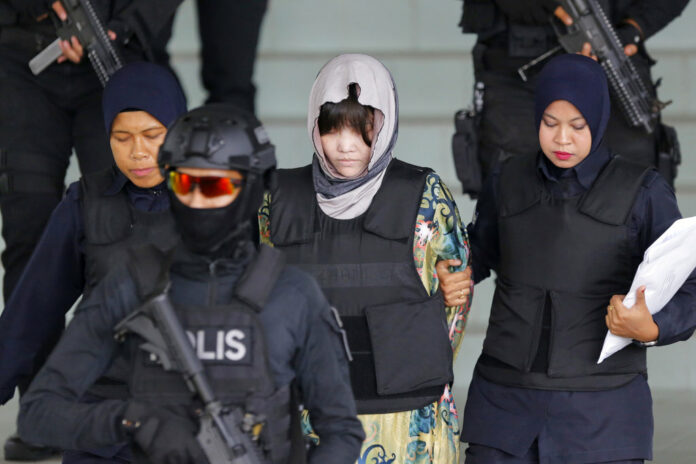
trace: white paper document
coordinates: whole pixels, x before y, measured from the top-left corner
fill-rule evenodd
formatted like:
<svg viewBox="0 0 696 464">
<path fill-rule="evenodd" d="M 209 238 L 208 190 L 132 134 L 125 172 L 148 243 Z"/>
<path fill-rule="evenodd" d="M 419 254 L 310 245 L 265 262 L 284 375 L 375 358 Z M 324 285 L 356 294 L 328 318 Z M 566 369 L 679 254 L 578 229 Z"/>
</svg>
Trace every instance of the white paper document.
<svg viewBox="0 0 696 464">
<path fill-rule="evenodd" d="M 623 301 L 624 305 L 629 308 L 635 305 L 636 299 L 636 292 L 641 286 L 646 285 L 645 297 L 647 306 L 651 314 L 659 312 L 676 293 L 696 267 L 696 217 L 691 217 L 678 220 L 645 251 L 643 260 L 638 268 L 630 289 Z M 614 335 L 608 332 L 598 362 L 599 363 L 631 343 L 630 339 Z"/>
</svg>

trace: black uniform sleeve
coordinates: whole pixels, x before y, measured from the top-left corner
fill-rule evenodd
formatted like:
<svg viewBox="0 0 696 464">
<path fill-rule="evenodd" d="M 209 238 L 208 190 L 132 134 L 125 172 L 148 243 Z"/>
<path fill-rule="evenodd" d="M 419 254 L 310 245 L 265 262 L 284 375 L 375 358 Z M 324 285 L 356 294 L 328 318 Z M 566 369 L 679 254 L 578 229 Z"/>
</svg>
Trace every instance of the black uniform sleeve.
<svg viewBox="0 0 696 464">
<path fill-rule="evenodd" d="M 123 269 L 118 269 L 107 276 L 94 290 L 90 297 L 81 305 L 63 337 L 32 384 L 27 394 L 22 398 L 18 420 L 18 432 L 26 441 L 67 449 L 92 449 L 117 444 L 125 439 L 119 425 L 127 402 L 119 400 L 105 400 L 101 402 L 85 404 L 78 401 L 96 379 L 105 372 L 120 348 L 113 335 L 113 328 L 131 309 L 137 306 L 135 286 Z"/>
<path fill-rule="evenodd" d="M 673 20 L 680 15 L 690 0 L 638 0 L 633 2 L 626 12 L 626 19 L 630 18 L 636 21 L 641 28 L 644 38 L 646 39 L 657 33 Z"/>
<path fill-rule="evenodd" d="M 307 280 L 308 284 L 303 290 L 309 308 L 305 339 L 296 356 L 296 373 L 304 405 L 310 412 L 312 425 L 320 439 L 320 444 L 309 453 L 309 464 L 335 463 L 340 464 L 352 464 L 357 460 L 364 437 L 361 423 L 358 419 L 353 395 L 350 383 L 346 355 L 338 324 L 329 305 L 318 286 L 313 280 Z"/>
<path fill-rule="evenodd" d="M 498 193 L 499 169 L 494 169 L 486 181 L 476 206 L 473 222 L 467 226 L 470 243 L 472 257 L 471 259 L 474 283 L 479 283 L 490 275 L 490 270 L 497 270 L 500 258 L 498 220 Z"/>
<path fill-rule="evenodd" d="M 676 221 L 682 217 L 673 191 L 666 181 L 656 172 L 651 172 L 645 183 L 645 188 L 641 192 L 635 203 L 633 215 L 637 224 L 640 255 Z M 696 303 L 696 270 L 691 275 L 674 296 L 661 311 L 652 317 L 659 328 L 658 345 L 665 345 L 688 339 L 696 328 L 696 312 L 693 308 Z"/>
<path fill-rule="evenodd" d="M 118 34 L 117 40 L 122 42 L 130 40 L 134 36 L 137 38 L 143 49 L 149 50 L 149 46 L 174 15 L 182 0 L 157 0 L 139 1 L 135 0 L 114 15 L 108 26 Z"/>
<path fill-rule="evenodd" d="M 66 196 L 55 209 L 19 281 L 7 303 L 0 319 L 0 404 L 12 398 L 16 386 L 21 379 L 30 378 L 43 363 L 63 332 L 66 314 L 80 295 L 84 286 L 84 256 L 81 243 L 84 234 L 77 182 L 68 189 Z"/>
<path fill-rule="evenodd" d="M 52 1 L 46 0 L 8 0 L 11 6 L 18 12 L 35 18 L 49 12 Z"/>
</svg>

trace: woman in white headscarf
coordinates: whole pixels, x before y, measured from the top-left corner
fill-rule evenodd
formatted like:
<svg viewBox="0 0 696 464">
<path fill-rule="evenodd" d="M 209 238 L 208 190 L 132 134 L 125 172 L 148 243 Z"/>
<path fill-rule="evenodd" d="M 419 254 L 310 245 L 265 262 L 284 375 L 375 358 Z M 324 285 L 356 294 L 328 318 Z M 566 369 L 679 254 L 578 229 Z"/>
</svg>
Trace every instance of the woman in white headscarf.
<svg viewBox="0 0 696 464">
<path fill-rule="evenodd" d="M 351 379 L 358 411 L 367 436 L 358 463 L 458 463 L 459 420 L 450 389 L 453 378 L 452 363 L 460 342 L 469 309 L 468 288 L 450 289 L 458 295 L 447 299 L 453 306 L 445 306 L 434 265 L 441 260 L 453 260 L 447 264 L 464 269 L 469 257 L 469 246 L 452 196 L 435 172 L 394 159 L 393 151 L 398 131 L 398 102 L 393 80 L 383 63 L 367 55 L 349 54 L 338 56 L 327 63 L 318 74 L 309 98 L 308 129 L 315 150 L 312 164 L 296 169 L 280 170 L 277 188 L 267 195 L 259 216 L 262 241 L 285 250 L 289 262 L 313 274 L 341 318 L 330 322 L 346 338 L 351 368 Z M 306 420 L 306 432 L 312 432 Z"/>
</svg>

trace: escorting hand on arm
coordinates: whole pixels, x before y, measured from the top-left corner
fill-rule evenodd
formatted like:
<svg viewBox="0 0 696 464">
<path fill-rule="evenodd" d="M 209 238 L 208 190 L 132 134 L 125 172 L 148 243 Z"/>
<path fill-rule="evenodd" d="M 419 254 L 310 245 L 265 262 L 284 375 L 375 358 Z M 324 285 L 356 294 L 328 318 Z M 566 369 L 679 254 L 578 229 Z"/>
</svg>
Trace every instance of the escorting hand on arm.
<svg viewBox="0 0 696 464">
<path fill-rule="evenodd" d="M 471 279 L 472 272 L 471 267 L 467 267 L 464 271 L 456 272 L 450 272 L 449 268 L 459 266 L 463 263 L 457 259 L 451 259 L 449 260 L 442 260 L 437 263 L 436 267 L 440 288 L 445 300 L 445 305 L 449 307 L 456 306 L 461 306 L 467 303 L 473 283 Z"/>
</svg>

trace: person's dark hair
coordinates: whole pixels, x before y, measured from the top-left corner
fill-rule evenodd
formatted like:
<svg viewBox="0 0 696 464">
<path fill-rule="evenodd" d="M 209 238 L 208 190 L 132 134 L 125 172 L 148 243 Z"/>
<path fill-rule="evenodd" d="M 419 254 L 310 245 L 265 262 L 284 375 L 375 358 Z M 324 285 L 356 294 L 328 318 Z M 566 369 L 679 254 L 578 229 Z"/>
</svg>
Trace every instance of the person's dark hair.
<svg viewBox="0 0 696 464">
<path fill-rule="evenodd" d="M 348 86 L 349 94 L 347 98 L 337 103 L 327 102 L 322 105 L 318 119 L 318 127 L 320 135 L 324 135 L 334 130 L 345 128 L 350 128 L 354 130 L 362 136 L 363 140 L 369 147 L 373 144 L 369 133 L 373 129 L 374 113 L 374 108 L 370 106 L 360 104 L 358 101 L 358 93 L 359 87 L 355 82 Z"/>
</svg>

